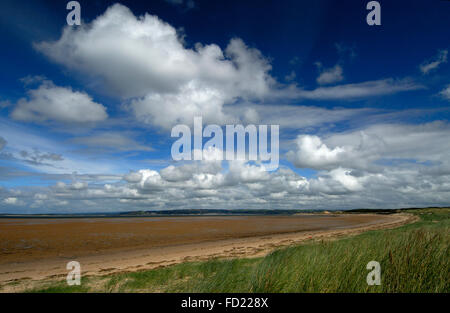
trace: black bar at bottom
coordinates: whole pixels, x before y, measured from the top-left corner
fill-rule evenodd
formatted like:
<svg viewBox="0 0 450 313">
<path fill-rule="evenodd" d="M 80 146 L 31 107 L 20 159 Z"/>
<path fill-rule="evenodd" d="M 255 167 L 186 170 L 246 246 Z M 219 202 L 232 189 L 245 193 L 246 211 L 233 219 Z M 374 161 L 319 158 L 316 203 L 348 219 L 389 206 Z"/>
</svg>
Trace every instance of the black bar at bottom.
<svg viewBox="0 0 450 313">
<path fill-rule="evenodd" d="M 35 307 L 46 308 L 46 311 L 54 309 L 60 311 L 61 306 L 73 309 L 81 309 L 85 307 L 92 311 L 98 309 L 103 312 L 107 309 L 122 310 L 127 313 L 138 307 L 145 312 L 298 312 L 311 311 L 311 308 L 319 310 L 326 309 L 336 310 L 337 309 L 354 310 L 361 312 L 371 309 L 386 309 L 387 305 L 391 311 L 393 308 L 406 309 L 416 308 L 433 302 L 433 306 L 448 303 L 448 294 L 215 294 L 211 293 L 189 294 L 169 294 L 164 294 L 0 294 L 0 300 L 3 306 L 10 301 L 16 311 L 20 311 L 21 307 L 31 304 Z"/>
</svg>

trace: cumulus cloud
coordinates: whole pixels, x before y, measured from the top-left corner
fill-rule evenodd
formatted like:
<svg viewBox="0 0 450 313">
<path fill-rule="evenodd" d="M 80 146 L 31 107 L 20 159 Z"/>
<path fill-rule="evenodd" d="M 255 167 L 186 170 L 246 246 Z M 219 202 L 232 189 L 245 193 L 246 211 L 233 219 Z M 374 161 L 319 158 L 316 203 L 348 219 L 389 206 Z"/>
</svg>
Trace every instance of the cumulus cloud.
<svg viewBox="0 0 450 313">
<path fill-rule="evenodd" d="M 125 175 L 124 175 L 123 179 L 128 182 L 131 183 L 136 183 L 141 181 L 142 179 L 142 174 L 138 172 L 131 172 Z"/>
<path fill-rule="evenodd" d="M 18 199 L 14 197 L 11 197 L 3 199 L 3 203 L 11 205 L 15 205 L 19 204 L 19 199 Z"/>
<path fill-rule="evenodd" d="M 266 170 L 263 165 L 257 165 L 247 164 L 242 161 L 229 162 L 229 171 L 227 175 L 227 181 L 233 183 L 239 182 L 244 183 L 255 183 L 264 181 L 269 180 L 270 176 Z"/>
<path fill-rule="evenodd" d="M 198 87 L 194 82 L 182 87 L 179 93 L 175 94 L 150 94 L 144 98 L 131 101 L 130 107 L 137 119 L 143 122 L 158 126 L 162 128 L 169 129 L 178 124 L 185 124 L 192 125 L 195 116 L 202 116 L 203 120 L 209 123 L 222 124 L 232 117 L 226 115 L 223 111 L 224 100 L 228 98 L 227 94 L 217 89 L 205 87 Z"/>
<path fill-rule="evenodd" d="M 432 71 L 437 69 L 441 64 L 446 63 L 447 63 L 448 50 L 440 50 L 437 56 L 433 60 L 422 63 L 419 68 L 423 74 L 427 74 Z"/>
<path fill-rule="evenodd" d="M 449 123 L 437 121 L 428 123 L 415 125 L 413 124 L 380 124 L 367 127 L 361 131 L 346 132 L 341 134 L 336 134 L 327 138 L 326 142 L 333 146 L 352 145 L 362 151 L 367 151 L 366 154 L 373 154 L 381 156 L 386 159 L 414 159 L 421 162 L 439 162 L 450 158 L 450 144 L 446 138 L 446 134 L 450 131 Z"/>
<path fill-rule="evenodd" d="M 171 182 L 186 181 L 192 178 L 194 173 L 192 172 L 193 167 L 188 165 L 187 165 L 179 167 L 171 166 L 170 166 L 161 170 L 160 174 L 165 180 Z"/>
<path fill-rule="evenodd" d="M 394 162 L 406 164 L 411 161 L 424 163 L 429 162 L 439 164 L 450 159 L 450 145 L 445 135 L 450 129 L 447 123 L 439 122 L 427 123 L 429 124 L 415 125 L 381 124 L 371 126 L 361 130 L 332 134 L 325 138 L 308 135 L 299 135 L 296 141 L 297 148 L 288 152 L 287 157 L 296 166 L 302 168 L 312 168 L 320 170 L 329 170 L 340 167 L 366 170 L 371 171 L 382 171 L 386 166 Z"/>
<path fill-rule="evenodd" d="M 338 182 L 342 184 L 342 186 L 346 188 L 351 191 L 359 191 L 363 189 L 363 188 L 358 178 L 352 175 L 351 170 L 340 168 L 338 168 L 333 170 L 328 174 L 332 177 L 331 178 Z"/>
<path fill-rule="evenodd" d="M 316 63 L 320 71 L 320 75 L 317 78 L 317 83 L 321 85 L 332 84 L 342 81 L 344 79 L 342 67 L 338 64 L 331 68 L 326 69 L 322 69 L 322 65 L 320 63 Z"/>
<path fill-rule="evenodd" d="M 69 184 L 67 184 L 63 182 L 57 182 L 55 186 L 56 189 L 60 191 L 79 190 L 83 190 L 87 188 L 88 186 L 89 185 L 85 182 L 82 182 L 76 181 Z"/>
<path fill-rule="evenodd" d="M 100 184 L 96 183 L 89 185 L 76 182 L 70 184 L 60 183 L 46 190 L 42 188 L 35 192 L 31 189 L 24 191 L 20 196 L 23 201 L 22 205 L 14 205 L 17 209 L 24 205 L 39 209 L 51 209 L 64 210 L 64 206 L 72 210 L 76 209 L 97 211 L 137 210 L 188 208 L 203 209 L 224 208 L 233 209 L 244 208 L 248 209 L 257 208 L 309 208 L 336 209 L 362 207 L 385 207 L 436 205 L 446 205 L 450 195 L 450 179 L 448 175 L 435 175 L 421 171 L 416 168 L 391 166 L 379 172 L 372 172 L 343 167 L 337 167 L 330 170 L 324 170 L 309 178 L 304 177 L 285 166 L 274 172 L 264 172 L 259 165 L 241 162 L 212 171 L 200 164 L 191 163 L 190 175 L 179 175 L 189 171 L 181 170 L 177 172 L 177 165 L 159 171 L 144 169 L 125 175 L 123 181 Z M 3 191 L 2 198 L 19 197 L 12 191 Z M 11 207 L 3 200 L 0 208 Z"/>
<path fill-rule="evenodd" d="M 77 123 L 102 121 L 107 118 L 106 108 L 102 105 L 93 101 L 89 95 L 83 92 L 74 91 L 69 87 L 63 87 L 55 86 L 51 81 L 45 81 L 36 89 L 28 90 L 28 99 L 22 98 L 18 101 L 14 109 L 11 114 L 12 118 L 22 121 L 29 121 L 38 122 L 51 121 Z"/>
<path fill-rule="evenodd" d="M 331 149 L 324 144 L 318 136 L 303 135 L 298 137 L 296 142 L 298 147 L 297 153 L 289 152 L 288 156 L 295 165 L 299 167 L 304 167 L 319 168 L 337 165 L 345 155 L 346 152 L 344 148 L 340 147 L 336 147 Z"/>
<path fill-rule="evenodd" d="M 197 44 L 194 49 L 186 48 L 174 28 L 153 15 L 147 14 L 137 17 L 125 6 L 117 4 L 111 7 L 102 15 L 98 17 L 90 24 L 76 29 L 69 27 L 65 28 L 62 36 L 57 42 L 45 42 L 37 44 L 36 48 L 58 63 L 100 79 L 108 90 L 126 99 L 131 99 L 130 108 L 140 120 L 151 122 L 163 127 L 168 127 L 193 115 L 204 113 L 204 118 L 213 116 L 211 112 L 215 112 L 216 119 L 223 119 L 222 106 L 238 97 L 261 97 L 268 94 L 275 83 L 269 73 L 271 66 L 258 50 L 249 47 L 240 39 L 232 39 L 224 51 L 218 46 L 214 44 L 207 45 Z"/>
<path fill-rule="evenodd" d="M 100 177 L 74 176 L 71 183 L 60 182 L 49 188 L 28 188 L 19 194 L 13 190 L 0 190 L 1 198 L 20 198 L 22 202 L 18 204 L 0 202 L 0 210 L 14 206 L 15 210 L 30 207 L 43 210 L 61 210 L 65 208 L 96 211 L 103 210 L 138 210 L 189 208 L 247 208 L 311 208 L 334 209 L 365 207 L 386 207 L 446 205 L 450 196 L 450 145 L 447 139 L 449 125 L 443 121 L 419 125 L 385 124 L 374 125 L 358 130 L 320 136 L 302 135 L 297 138 L 297 148 L 291 151 L 291 161 L 297 166 L 317 169 L 317 173 L 307 178 L 289 168 L 281 166 L 277 171 L 267 172 L 262 164 L 240 161 L 195 161 L 167 166 L 160 170 L 146 169 L 130 172 L 120 177 L 105 177 L 106 183 L 99 183 Z"/>
<path fill-rule="evenodd" d="M 249 184 L 267 181 L 270 177 L 269 172 L 266 171 L 263 165 L 250 164 L 243 161 L 230 161 L 227 172 L 222 166 L 222 162 L 216 161 L 205 161 L 203 162 L 194 162 L 178 166 L 169 166 L 163 169 L 159 172 L 150 170 L 142 170 L 130 173 L 124 176 L 124 180 L 141 190 L 159 190 L 163 187 L 167 189 L 176 188 L 181 190 L 193 192 L 195 190 L 214 190 L 219 191 L 220 188 L 225 188 L 242 184 Z"/>
<path fill-rule="evenodd" d="M 252 162 L 196 161 L 170 165 L 160 170 L 145 168 L 120 176 L 82 175 L 61 175 L 52 177 L 61 181 L 52 187 L 28 187 L 19 194 L 14 190 L 0 189 L 0 199 L 13 198 L 21 199 L 15 204 L 0 201 L 0 212 L 14 208 L 15 212 L 26 211 L 31 207 L 37 211 L 53 210 L 110 211 L 192 208 L 325 208 L 383 207 L 446 205 L 450 196 L 450 144 L 448 140 L 449 124 L 443 121 L 419 125 L 403 124 L 377 124 L 350 131 L 317 135 L 302 135 L 297 138 L 295 147 L 288 155 L 288 159 L 296 166 L 316 169 L 315 174 L 305 177 L 295 170 L 282 166 L 277 171 L 267 172 L 262 164 Z"/>
<path fill-rule="evenodd" d="M 207 161 L 203 162 L 195 162 L 190 164 L 186 164 L 179 166 L 175 166 L 171 165 L 161 170 L 160 173 L 163 179 L 169 182 L 180 182 L 187 181 L 193 178 L 196 173 L 215 175 L 219 173 L 222 169 L 221 162 L 219 161 Z"/>
</svg>

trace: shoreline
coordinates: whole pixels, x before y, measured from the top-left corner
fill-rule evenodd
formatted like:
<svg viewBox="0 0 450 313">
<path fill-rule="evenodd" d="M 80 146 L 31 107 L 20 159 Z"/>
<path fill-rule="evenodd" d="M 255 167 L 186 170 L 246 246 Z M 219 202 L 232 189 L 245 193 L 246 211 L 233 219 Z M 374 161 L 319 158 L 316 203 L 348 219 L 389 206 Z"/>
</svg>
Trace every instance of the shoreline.
<svg viewBox="0 0 450 313">
<path fill-rule="evenodd" d="M 363 214 L 365 217 L 369 216 L 378 218 L 374 222 L 364 223 L 359 225 L 328 230 L 318 230 L 268 234 L 260 236 L 255 236 L 207 241 L 148 248 L 128 249 L 82 256 L 77 259 L 63 257 L 17 263 L 9 263 L 0 265 L 0 292 L 13 292 L 22 291 L 35 283 L 64 278 L 68 274 L 65 266 L 69 261 L 76 260 L 80 262 L 83 276 L 101 276 L 116 273 L 146 270 L 178 264 L 184 262 L 203 261 L 213 258 L 246 258 L 261 257 L 279 248 L 298 244 L 310 240 L 331 240 L 342 237 L 359 234 L 366 231 L 393 228 L 417 221 L 417 217 L 411 214 L 403 213 L 399 213 L 391 215 Z"/>
</svg>

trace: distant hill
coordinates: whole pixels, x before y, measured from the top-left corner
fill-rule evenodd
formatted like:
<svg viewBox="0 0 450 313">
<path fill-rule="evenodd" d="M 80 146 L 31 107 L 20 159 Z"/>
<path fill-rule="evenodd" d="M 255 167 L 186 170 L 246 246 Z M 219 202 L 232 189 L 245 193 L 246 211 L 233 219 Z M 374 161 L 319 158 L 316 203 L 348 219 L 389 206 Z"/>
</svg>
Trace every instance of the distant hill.
<svg viewBox="0 0 450 313">
<path fill-rule="evenodd" d="M 90 213 L 68 214 L 0 214 L 0 218 L 102 218 L 125 217 L 145 217 L 168 216 L 187 216 L 210 215 L 292 215 L 302 213 L 323 213 L 328 214 L 351 213 L 367 213 L 390 214 L 396 213 L 408 210 L 431 209 L 440 209 L 435 207 L 431 207 L 427 208 L 411 208 L 389 209 L 374 209 L 368 208 L 344 210 L 324 210 L 302 209 L 291 210 L 283 209 L 275 209 L 269 210 L 263 209 L 259 210 L 243 209 L 236 209 L 232 210 L 222 209 L 189 209 L 150 211 L 134 211 L 105 213 Z"/>
</svg>

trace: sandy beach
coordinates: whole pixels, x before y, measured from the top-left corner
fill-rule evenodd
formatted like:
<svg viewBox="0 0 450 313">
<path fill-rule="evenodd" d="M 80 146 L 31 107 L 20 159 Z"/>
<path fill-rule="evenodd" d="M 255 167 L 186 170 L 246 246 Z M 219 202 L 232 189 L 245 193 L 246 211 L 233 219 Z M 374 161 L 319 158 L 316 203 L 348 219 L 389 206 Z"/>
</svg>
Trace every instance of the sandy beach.
<svg viewBox="0 0 450 313">
<path fill-rule="evenodd" d="M 312 239 L 328 239 L 355 234 L 369 230 L 396 227 L 416 220 L 413 216 L 406 214 L 381 215 L 373 214 L 303 214 L 291 216 L 200 216 L 178 217 L 127 218 L 77 219 L 0 219 L 0 284 L 2 292 L 19 291 L 25 284 L 29 286 L 33 281 L 60 278 L 67 276 L 66 264 L 70 261 L 80 261 L 83 275 L 102 275 L 110 273 L 148 269 L 188 261 L 205 260 L 211 258 L 251 257 L 262 256 L 277 248 Z"/>
</svg>

